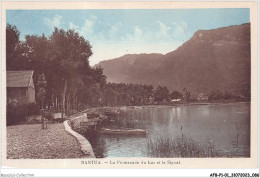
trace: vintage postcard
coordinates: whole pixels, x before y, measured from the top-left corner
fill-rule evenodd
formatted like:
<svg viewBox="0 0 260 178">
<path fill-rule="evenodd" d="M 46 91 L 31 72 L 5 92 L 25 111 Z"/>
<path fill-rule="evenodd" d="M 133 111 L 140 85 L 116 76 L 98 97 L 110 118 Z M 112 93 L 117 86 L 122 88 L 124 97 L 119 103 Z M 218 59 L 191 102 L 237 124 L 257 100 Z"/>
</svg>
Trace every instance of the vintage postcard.
<svg viewBox="0 0 260 178">
<path fill-rule="evenodd" d="M 3 83 L 1 84 L 2 104 L 1 110 L 2 118 L 2 165 L 7 167 L 22 168 L 233 168 L 258 168 L 258 117 L 257 113 L 258 101 L 258 82 L 257 37 L 258 29 L 257 2 L 2 2 L 2 57 L 1 74 Z"/>
</svg>

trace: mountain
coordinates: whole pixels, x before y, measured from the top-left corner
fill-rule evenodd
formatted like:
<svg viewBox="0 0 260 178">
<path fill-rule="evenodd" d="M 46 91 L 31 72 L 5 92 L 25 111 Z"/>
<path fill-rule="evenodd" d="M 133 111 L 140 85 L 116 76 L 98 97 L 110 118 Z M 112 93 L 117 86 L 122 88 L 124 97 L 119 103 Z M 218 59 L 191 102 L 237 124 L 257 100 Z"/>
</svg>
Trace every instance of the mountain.
<svg viewBox="0 0 260 178">
<path fill-rule="evenodd" d="M 160 85 L 166 86 L 171 90 L 176 90 L 181 91 L 185 88 L 194 94 L 201 93 L 208 93 L 214 90 L 229 91 L 238 94 L 247 95 L 250 91 L 250 55 L 250 23 L 236 26 L 233 26 L 210 30 L 200 30 L 195 33 L 192 38 L 187 41 L 177 49 L 165 55 L 159 54 L 128 54 L 118 58 L 100 62 L 99 65 L 104 69 L 104 73 L 107 77 L 108 81 L 118 83 L 122 82 L 125 83 L 151 84 L 155 86 Z"/>
</svg>

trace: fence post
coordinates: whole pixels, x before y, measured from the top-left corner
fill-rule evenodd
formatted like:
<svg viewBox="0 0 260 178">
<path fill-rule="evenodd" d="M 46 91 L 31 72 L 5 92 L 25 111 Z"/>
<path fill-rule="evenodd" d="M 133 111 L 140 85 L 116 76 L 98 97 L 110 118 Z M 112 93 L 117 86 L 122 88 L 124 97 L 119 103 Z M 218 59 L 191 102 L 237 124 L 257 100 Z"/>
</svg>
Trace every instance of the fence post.
<svg viewBox="0 0 260 178">
<path fill-rule="evenodd" d="M 45 119 L 45 124 L 47 130 L 48 119 Z"/>
<path fill-rule="evenodd" d="M 47 129 L 47 119 L 45 117 L 41 116 L 41 128 L 43 129 Z"/>
<path fill-rule="evenodd" d="M 41 128 L 44 129 L 44 118 L 41 114 Z"/>
</svg>

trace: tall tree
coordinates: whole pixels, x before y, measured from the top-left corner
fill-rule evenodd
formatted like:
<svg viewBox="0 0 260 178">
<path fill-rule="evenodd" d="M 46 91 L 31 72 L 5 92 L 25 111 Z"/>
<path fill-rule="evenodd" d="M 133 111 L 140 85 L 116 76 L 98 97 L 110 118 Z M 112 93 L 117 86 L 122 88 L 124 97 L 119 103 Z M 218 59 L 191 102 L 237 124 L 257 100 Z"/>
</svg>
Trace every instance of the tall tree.
<svg viewBox="0 0 260 178">
<path fill-rule="evenodd" d="M 43 34 L 41 36 L 33 35 L 26 35 L 25 40 L 22 44 L 24 48 L 24 55 L 27 58 L 22 60 L 25 61 L 27 68 L 34 70 L 34 81 L 37 82 L 38 78 L 39 75 L 43 73 L 45 74 L 46 80 L 48 84 L 46 88 L 46 98 L 48 102 L 49 107 L 52 100 L 53 95 L 58 95 L 60 91 L 61 86 L 60 88 L 61 83 L 59 78 L 56 73 L 56 72 L 58 68 L 58 61 L 52 60 L 51 53 L 51 44 L 49 39 Z"/>
<path fill-rule="evenodd" d="M 177 91 L 173 91 L 170 95 L 172 100 L 173 99 L 179 99 L 183 98 L 183 94 L 182 93 Z"/>
<path fill-rule="evenodd" d="M 39 75 L 47 70 L 46 66 L 50 61 L 49 62 L 50 56 L 50 51 L 51 49 L 50 42 L 47 37 L 43 34 L 41 36 L 33 35 L 26 35 L 25 37 L 24 48 L 26 48 L 25 51 L 25 55 L 27 56 L 28 66 L 29 66 L 33 69 L 39 72 L 38 76 Z"/>
<path fill-rule="evenodd" d="M 37 96 L 38 98 L 41 102 L 41 108 L 43 108 L 43 102 L 46 96 L 46 88 L 47 84 L 44 73 L 40 74 L 39 76 L 36 84 L 37 88 Z"/>
<path fill-rule="evenodd" d="M 111 88 L 109 87 L 105 89 L 104 92 L 104 101 L 106 105 L 115 106 L 118 104 L 117 101 L 118 93 L 114 90 Z"/>
<path fill-rule="evenodd" d="M 90 69 L 89 63 L 88 59 L 92 54 L 91 46 L 87 40 L 86 40 L 76 32 L 74 30 L 70 30 L 66 31 L 62 29 L 55 29 L 50 38 L 51 42 L 52 56 L 51 60 L 58 61 L 58 68 L 56 72 L 63 84 L 61 97 L 62 99 L 62 113 L 66 112 L 65 111 L 65 103 L 68 85 L 73 85 L 73 79 L 78 78 L 82 75 L 87 74 Z"/>
<path fill-rule="evenodd" d="M 159 101 L 168 100 L 169 96 L 169 89 L 168 91 L 167 87 L 163 86 L 165 87 L 159 85 L 156 89 L 155 94 L 155 100 L 161 102 Z"/>
<path fill-rule="evenodd" d="M 18 53 L 18 47 L 20 40 L 19 42 L 20 33 L 15 25 L 7 24 L 6 27 L 6 64 L 7 70 L 12 70 L 13 68 L 13 66 L 12 66 L 14 62 L 17 58 L 19 54 Z"/>
<path fill-rule="evenodd" d="M 183 88 L 184 98 L 184 99 L 189 105 L 190 99 L 190 92 L 185 88 Z"/>
</svg>

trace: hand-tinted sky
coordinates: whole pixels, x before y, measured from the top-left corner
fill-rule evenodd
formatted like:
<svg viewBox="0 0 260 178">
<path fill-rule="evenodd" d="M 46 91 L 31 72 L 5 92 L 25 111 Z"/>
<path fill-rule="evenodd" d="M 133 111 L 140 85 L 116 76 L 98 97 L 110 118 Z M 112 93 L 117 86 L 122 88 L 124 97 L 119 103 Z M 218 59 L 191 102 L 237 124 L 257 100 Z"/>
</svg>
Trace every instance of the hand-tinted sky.
<svg viewBox="0 0 260 178">
<path fill-rule="evenodd" d="M 125 54 L 144 53 L 167 53 L 175 49 L 189 39 L 198 30 L 206 30 L 233 25 L 239 25 L 250 21 L 249 9 L 230 9 L 171 9 L 135 10 L 131 9 L 123 10 L 8 10 L 6 22 L 16 26 L 21 33 L 20 39 L 23 40 L 25 35 L 40 35 L 43 33 L 48 36 L 52 33 L 54 26 L 66 29 L 74 29 L 87 39 L 92 46 L 93 54 L 90 59 L 90 65 L 96 64 L 100 61 L 119 57 Z"/>
</svg>

